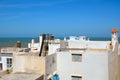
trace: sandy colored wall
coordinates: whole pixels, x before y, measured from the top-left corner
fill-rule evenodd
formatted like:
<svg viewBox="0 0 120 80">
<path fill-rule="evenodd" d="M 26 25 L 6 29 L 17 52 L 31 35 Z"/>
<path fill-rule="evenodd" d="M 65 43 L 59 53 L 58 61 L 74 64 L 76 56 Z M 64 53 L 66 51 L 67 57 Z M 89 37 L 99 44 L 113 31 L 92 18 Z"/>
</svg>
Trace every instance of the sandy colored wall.
<svg viewBox="0 0 120 80">
<path fill-rule="evenodd" d="M 22 55 L 16 54 L 14 54 L 13 63 L 13 72 L 33 72 L 43 74 L 45 73 L 45 58 L 43 57 L 28 55 L 26 55 L 22 54 L 24 55 L 20 54 Z"/>
<path fill-rule="evenodd" d="M 108 60 L 108 65 L 109 69 L 108 67 L 109 71 L 109 80 L 120 80 L 120 55 L 118 55 L 118 44 L 116 44 L 115 49 L 113 52 L 109 52 L 108 57 L 109 57 Z"/>
</svg>

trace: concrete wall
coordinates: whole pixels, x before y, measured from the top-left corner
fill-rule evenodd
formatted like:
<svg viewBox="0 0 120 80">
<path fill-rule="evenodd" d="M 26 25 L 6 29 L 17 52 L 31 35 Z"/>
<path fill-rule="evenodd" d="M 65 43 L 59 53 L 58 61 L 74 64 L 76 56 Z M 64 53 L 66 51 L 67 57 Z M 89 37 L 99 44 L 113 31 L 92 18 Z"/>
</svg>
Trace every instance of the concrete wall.
<svg viewBox="0 0 120 80">
<path fill-rule="evenodd" d="M 120 55 L 118 53 L 118 45 L 117 43 L 114 49 L 114 51 L 110 52 L 109 51 L 108 57 L 109 55 L 108 62 L 109 76 L 109 80 L 120 80 Z"/>
<path fill-rule="evenodd" d="M 36 55 L 24 54 L 14 54 L 13 57 L 14 55 L 13 60 L 13 65 L 14 63 L 13 68 L 13 73 L 18 72 L 25 72 L 40 73 L 41 75 L 45 75 L 45 80 L 47 80 L 48 75 L 49 76 L 53 76 L 55 74 L 53 74 L 57 69 L 56 65 L 57 67 L 56 54 L 52 54 L 48 56 L 44 57 L 34 56 Z"/>
<path fill-rule="evenodd" d="M 49 77 L 51 77 L 56 74 L 54 74 L 57 70 L 57 54 L 51 54 L 53 55 L 46 56 L 46 61 L 45 59 L 46 67 L 45 65 L 46 74 L 46 78 Z"/>
<path fill-rule="evenodd" d="M 108 48 L 110 43 L 110 41 L 87 41 L 73 40 L 68 40 L 68 47 L 71 48 Z M 76 44 L 77 44 L 77 45 L 76 46 Z M 97 45 L 96 46 L 96 44 L 97 44 Z"/>
<path fill-rule="evenodd" d="M 119 48 L 118 53 L 120 56 L 120 45 L 119 43 Z"/>
<path fill-rule="evenodd" d="M 13 63 L 13 72 L 31 72 L 43 74 L 45 73 L 45 58 L 43 57 L 41 57 L 33 55 L 27 54 L 14 54 Z"/>
<path fill-rule="evenodd" d="M 72 59 L 71 53 L 67 52 L 58 52 L 57 55 L 57 71 L 58 69 L 57 74 L 59 75 L 60 79 L 61 80 L 71 80 L 71 76 L 78 76 L 76 75 L 82 76 L 82 80 L 108 80 L 108 56 L 106 52 L 102 51 L 88 51 L 84 53 L 82 53 L 82 62 L 73 62 Z"/>
<path fill-rule="evenodd" d="M 3 53 L 13 53 L 19 51 L 19 48 L 13 47 L 4 47 L 6 48 L 1 48 L 1 51 L 0 52 Z"/>
<path fill-rule="evenodd" d="M 28 48 L 32 49 L 31 50 L 31 52 L 39 52 L 40 50 L 40 44 L 38 43 L 28 43 Z"/>
<path fill-rule="evenodd" d="M 68 47 L 71 48 L 85 48 L 87 44 L 87 42 L 85 41 L 73 40 L 68 40 Z M 76 46 L 76 44 L 77 44 L 77 45 Z"/>
<path fill-rule="evenodd" d="M 58 48 L 60 48 L 60 44 L 49 44 L 49 52 L 48 50 L 49 55 L 55 53 Z"/>
<path fill-rule="evenodd" d="M 88 47 L 95 48 L 109 48 L 109 45 L 111 41 L 91 41 L 87 43 Z M 96 44 L 97 44 L 97 45 L 96 46 Z"/>
</svg>

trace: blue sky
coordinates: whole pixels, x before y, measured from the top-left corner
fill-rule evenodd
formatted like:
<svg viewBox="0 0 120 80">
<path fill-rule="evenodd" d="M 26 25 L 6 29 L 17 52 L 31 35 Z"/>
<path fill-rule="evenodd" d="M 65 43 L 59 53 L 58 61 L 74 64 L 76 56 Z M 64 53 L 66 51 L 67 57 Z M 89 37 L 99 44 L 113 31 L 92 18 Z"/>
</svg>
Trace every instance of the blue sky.
<svg viewBox="0 0 120 80">
<path fill-rule="evenodd" d="M 37 37 L 42 33 L 51 33 L 57 36 L 64 36 L 75 35 L 80 36 L 78 35 L 95 36 L 104 37 L 111 36 L 111 29 L 115 27 L 116 29 L 116 27 L 120 29 L 120 0 L 0 0 L 0 37 Z"/>
</svg>

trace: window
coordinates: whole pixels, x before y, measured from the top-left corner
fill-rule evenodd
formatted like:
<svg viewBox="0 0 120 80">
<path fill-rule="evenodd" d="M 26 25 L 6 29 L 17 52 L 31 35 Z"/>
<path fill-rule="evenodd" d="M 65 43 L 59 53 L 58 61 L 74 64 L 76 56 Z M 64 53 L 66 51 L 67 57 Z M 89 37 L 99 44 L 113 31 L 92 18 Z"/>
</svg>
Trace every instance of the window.
<svg viewBox="0 0 120 80">
<path fill-rule="evenodd" d="M 12 58 L 7 58 L 7 68 L 10 68 L 12 65 Z"/>
<path fill-rule="evenodd" d="M 72 54 L 72 61 L 76 61 L 79 62 L 77 61 L 81 62 L 82 60 L 82 54 Z"/>
<path fill-rule="evenodd" d="M 72 80 L 82 80 L 82 77 L 80 76 L 72 76 Z"/>
</svg>

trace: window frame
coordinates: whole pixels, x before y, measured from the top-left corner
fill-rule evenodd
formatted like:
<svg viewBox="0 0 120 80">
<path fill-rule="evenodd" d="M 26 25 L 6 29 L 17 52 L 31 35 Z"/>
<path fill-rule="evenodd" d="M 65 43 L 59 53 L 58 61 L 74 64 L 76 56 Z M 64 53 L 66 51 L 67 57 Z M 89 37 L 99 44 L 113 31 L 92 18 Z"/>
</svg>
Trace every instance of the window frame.
<svg viewBox="0 0 120 80">
<path fill-rule="evenodd" d="M 71 80 L 75 80 L 72 78 L 80 78 L 78 79 L 82 80 L 82 76 L 78 76 L 74 75 L 76 76 L 72 75 L 71 78 Z"/>
<path fill-rule="evenodd" d="M 82 54 L 77 54 L 73 53 L 71 54 L 72 56 L 72 61 L 75 62 L 82 62 Z M 79 60 L 75 60 L 74 56 L 79 56 L 81 58 Z"/>
<path fill-rule="evenodd" d="M 8 58 L 6 59 L 7 67 L 8 68 L 12 67 L 12 58 Z"/>
</svg>

